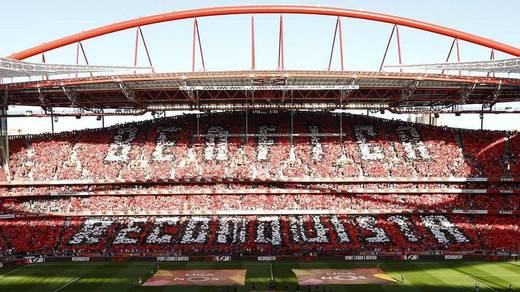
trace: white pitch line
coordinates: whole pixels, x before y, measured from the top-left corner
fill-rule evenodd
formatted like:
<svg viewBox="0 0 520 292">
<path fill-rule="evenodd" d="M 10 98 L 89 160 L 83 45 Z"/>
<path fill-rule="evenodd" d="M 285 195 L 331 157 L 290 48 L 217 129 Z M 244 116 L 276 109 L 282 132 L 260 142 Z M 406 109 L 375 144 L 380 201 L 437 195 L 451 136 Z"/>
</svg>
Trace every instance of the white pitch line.
<svg viewBox="0 0 520 292">
<path fill-rule="evenodd" d="M 269 263 L 270 271 L 271 281 L 274 281 L 273 270 L 272 269 L 272 265 L 273 264 Z"/>
<path fill-rule="evenodd" d="M 484 277 L 488 276 L 499 277 L 520 277 L 520 275 L 508 275 L 492 274 L 470 274 L 473 276 L 480 276 Z"/>
<path fill-rule="evenodd" d="M 473 278 L 472 275 L 468 275 L 466 276 L 474 280 L 475 281 L 476 281 L 480 284 L 492 290 L 493 291 L 497 291 L 497 290 L 491 287 L 480 280 L 478 279 Z"/>
<path fill-rule="evenodd" d="M 66 283 L 62 286 L 57 289 L 54 290 L 54 292 L 57 292 L 63 289 L 69 285 L 75 282 L 80 279 L 80 277 L 76 277 L 76 278 Z"/>
<path fill-rule="evenodd" d="M 4 274 L 0 275 L 0 278 L 2 278 L 12 273 L 20 270 L 26 267 L 24 264 L 23 266 L 21 266 Z"/>
</svg>

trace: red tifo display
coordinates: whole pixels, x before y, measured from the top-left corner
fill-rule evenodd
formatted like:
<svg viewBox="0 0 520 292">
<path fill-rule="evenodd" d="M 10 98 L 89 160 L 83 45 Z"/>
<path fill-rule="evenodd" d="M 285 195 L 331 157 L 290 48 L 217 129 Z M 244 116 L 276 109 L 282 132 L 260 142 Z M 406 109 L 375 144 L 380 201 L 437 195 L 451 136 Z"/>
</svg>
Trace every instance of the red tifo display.
<svg viewBox="0 0 520 292">
<path fill-rule="evenodd" d="M 10 169 L 14 183 L 58 182 L 53 186 L 4 186 L 0 206 L 0 252 L 4 255 L 127 255 L 132 254 L 175 255 L 298 255 L 304 254 L 337 255 L 367 252 L 383 253 L 454 252 L 492 254 L 497 252 L 516 253 L 520 247 L 518 184 L 513 181 L 520 173 L 520 139 L 515 132 L 475 131 L 437 127 L 359 116 L 312 112 L 282 113 L 255 113 L 248 115 L 247 130 L 244 113 L 221 113 L 202 115 L 184 115 L 108 128 L 51 135 L 17 137 L 10 142 Z M 68 180 L 93 183 L 73 185 Z M 370 178 L 380 181 L 366 183 Z M 396 178 L 406 178 L 405 184 Z"/>
</svg>

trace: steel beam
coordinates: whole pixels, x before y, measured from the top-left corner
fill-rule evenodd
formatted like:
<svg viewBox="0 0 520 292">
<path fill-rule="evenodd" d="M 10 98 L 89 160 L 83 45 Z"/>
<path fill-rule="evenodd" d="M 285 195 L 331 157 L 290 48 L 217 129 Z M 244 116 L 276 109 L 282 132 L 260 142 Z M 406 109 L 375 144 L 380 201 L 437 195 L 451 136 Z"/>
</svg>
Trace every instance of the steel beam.
<svg viewBox="0 0 520 292">
<path fill-rule="evenodd" d="M 370 21 L 390 23 L 422 30 L 455 38 L 516 56 L 520 56 L 520 49 L 515 47 L 471 34 L 422 21 L 385 14 L 365 11 L 336 8 L 330 7 L 308 6 L 272 5 L 258 5 L 256 6 L 240 6 L 218 7 L 206 8 L 182 11 L 177 11 L 129 20 L 89 30 L 72 35 L 36 46 L 14 54 L 10 55 L 9 58 L 21 60 L 54 49 L 92 38 L 135 27 L 171 21 L 200 17 L 205 17 L 223 15 L 250 14 L 304 14 L 337 16 L 369 20 Z"/>
<path fill-rule="evenodd" d="M 278 65 L 277 70 L 282 70 L 282 72 L 285 68 L 284 63 L 284 42 L 283 23 L 283 15 L 280 15 L 279 22 L 279 33 L 278 60 Z"/>
<path fill-rule="evenodd" d="M 147 57 L 149 64 L 149 65 L 151 68 L 152 73 L 155 73 L 155 71 L 153 67 L 153 64 L 151 58 L 146 41 L 144 37 L 144 35 L 142 31 L 141 27 L 138 27 L 139 32 L 142 40 L 143 44 Z"/>
<path fill-rule="evenodd" d="M 453 41 L 451 45 L 447 56 L 445 61 L 446 63 L 449 62 L 449 59 L 451 55 L 453 49 L 456 41 L 456 39 L 453 39 Z M 444 68 L 441 72 L 441 74 L 444 74 L 445 69 Z"/>
<path fill-rule="evenodd" d="M 493 73 L 495 72 L 506 73 L 520 73 L 520 58 L 514 58 L 510 59 L 482 61 L 441 63 L 422 64 L 398 65 L 390 65 L 384 67 L 393 67 L 414 68 L 419 69 L 440 70 L 444 71 L 440 74 L 442 74 L 447 70 L 463 70 Z M 493 79 L 498 80 L 498 83 L 506 81 L 512 79 L 495 79 L 493 76 Z"/>
<path fill-rule="evenodd" d="M 198 42 L 201 59 L 203 72 L 204 71 L 206 71 L 205 60 L 204 62 L 204 57 L 201 40 L 199 28 L 198 22 L 199 21 L 195 20 L 196 29 Z"/>
<path fill-rule="evenodd" d="M 460 40 L 456 39 L 456 48 L 457 62 L 461 62 L 460 51 L 459 41 Z M 462 75 L 460 70 L 459 69 L 458 75 L 460 76 Z"/>
<path fill-rule="evenodd" d="M 225 86 L 180 86 L 178 90 L 185 91 L 279 91 L 302 90 L 317 90 L 321 91 L 326 90 L 356 90 L 360 88 L 359 85 L 351 84 L 349 85 L 267 85 L 263 86 L 251 85 L 247 85 L 239 86 L 241 85 Z"/>
<path fill-rule="evenodd" d="M 38 97 L 41 103 L 41 107 L 46 111 L 48 108 L 48 103 L 45 97 L 41 88 L 39 86 L 38 89 Z"/>
<path fill-rule="evenodd" d="M 330 71 L 330 68 L 332 64 L 332 57 L 334 54 L 334 48 L 336 45 L 336 35 L 338 34 L 339 20 L 339 16 L 337 20 L 336 19 L 336 24 L 334 28 L 334 35 L 332 38 L 332 45 L 330 49 L 329 66 L 327 67 L 327 71 Z M 341 71 L 343 71 L 343 57 L 341 57 L 342 66 Z M 341 48 L 340 49 L 341 51 Z M 341 55 L 341 52 L 340 53 Z"/>
<path fill-rule="evenodd" d="M 76 47 L 76 51 L 75 64 L 78 65 L 79 65 L 79 60 L 80 48 L 79 43 L 78 41 Z M 78 73 L 76 73 L 75 76 L 75 78 L 78 78 Z"/>
<path fill-rule="evenodd" d="M 336 38 L 338 30 L 339 22 L 339 17 L 338 17 L 336 22 L 334 31 L 332 44 L 330 54 L 329 61 L 327 69 L 327 71 L 330 71 L 331 67 L 334 50 L 335 46 Z"/>
<path fill-rule="evenodd" d="M 402 103 L 400 102 L 406 101 L 412 97 L 413 97 L 416 90 L 420 84 L 421 80 L 414 80 L 408 82 L 404 84 L 401 90 L 401 94 L 399 99 L 395 104 L 394 102 L 393 106 L 398 106 Z"/>
<path fill-rule="evenodd" d="M 399 65 L 402 65 L 402 61 L 401 46 L 400 39 L 399 26 L 397 25 L 395 25 L 396 35 L 397 46 L 398 52 L 398 57 Z M 400 68 L 400 72 L 402 72 L 402 68 Z"/>
<path fill-rule="evenodd" d="M 202 47 L 199 30 L 197 18 L 195 18 L 193 24 L 193 31 L 192 52 L 192 72 L 195 72 L 196 56 L 196 47 L 197 41 L 198 39 L 199 52 L 200 52 L 202 67 L 202 71 L 206 71 Z"/>
<path fill-rule="evenodd" d="M 65 95 L 72 105 L 78 106 L 79 108 L 79 104 L 77 102 L 77 94 L 75 91 L 65 88 L 67 87 L 62 86 L 62 91 L 64 95 Z"/>
<path fill-rule="evenodd" d="M 6 115 L 8 114 L 8 89 L 6 86 L 5 90 L 0 90 L 0 103 L 1 101 L 0 114 L 2 115 L 0 118 L 0 145 L 2 157 L 2 166 L 6 174 L 7 180 L 11 180 L 11 174 L 9 166 L 9 146 L 8 119 Z"/>
<path fill-rule="evenodd" d="M 139 39 L 139 27 L 137 27 L 136 30 L 135 41 L 134 58 L 134 66 L 137 66 L 138 61 L 138 57 Z"/>
<path fill-rule="evenodd" d="M 193 24 L 192 44 L 192 72 L 195 72 L 196 51 L 196 19 L 195 17 Z"/>
<path fill-rule="evenodd" d="M 254 70 L 256 69 L 255 58 L 255 33 L 254 20 L 254 16 L 251 16 L 251 70 L 255 71 Z"/>
<path fill-rule="evenodd" d="M 82 42 L 79 42 L 79 47 L 81 51 L 84 58 L 84 60 L 87 66 L 88 64 L 89 66 L 89 62 L 83 45 Z M 93 77 L 92 71 L 91 73 L 90 71 L 90 76 Z"/>
<path fill-rule="evenodd" d="M 7 107 L 8 105 L 8 92 L 9 88 L 7 87 L 3 88 L 5 89 L 0 90 L 0 101 L 2 106 Z"/>
<path fill-rule="evenodd" d="M 123 82 L 118 82 L 118 86 L 120 87 L 121 91 L 127 99 L 137 105 L 140 105 L 136 98 L 135 91 L 130 88 Z"/>
<path fill-rule="evenodd" d="M 44 76 L 57 75 L 92 72 L 111 72 L 122 71 L 139 70 L 139 71 L 152 69 L 149 67 L 145 67 L 101 66 L 79 65 L 37 63 L 15 60 L 8 59 L 0 57 L 0 78 L 9 77 L 17 77 Z M 44 79 L 38 84 L 43 83 L 55 82 L 55 81 Z"/>
<path fill-rule="evenodd" d="M 343 45 L 342 30 L 342 26 L 341 19 L 342 18 L 338 17 L 339 39 L 339 41 L 340 47 L 339 49 L 340 53 L 340 57 L 341 71 L 344 71 L 344 64 L 343 49 Z"/>
<path fill-rule="evenodd" d="M 495 60 L 495 54 L 494 49 L 491 49 L 490 56 L 489 60 L 491 61 Z M 495 72 L 492 72 L 492 77 L 495 77 Z M 491 72 L 488 72 L 487 75 L 487 77 L 489 77 Z"/>
<path fill-rule="evenodd" d="M 394 25 L 392 29 L 391 33 L 388 40 L 384 54 L 379 68 L 379 71 L 382 71 L 385 61 L 393 36 L 396 29 L 396 25 Z"/>
<path fill-rule="evenodd" d="M 45 55 L 43 52 L 42 55 L 42 61 L 41 59 L 43 65 L 44 63 L 45 65 L 46 61 Z M 43 77 L 42 75 L 42 80 L 48 80 L 48 76 L 46 73 Z"/>
</svg>

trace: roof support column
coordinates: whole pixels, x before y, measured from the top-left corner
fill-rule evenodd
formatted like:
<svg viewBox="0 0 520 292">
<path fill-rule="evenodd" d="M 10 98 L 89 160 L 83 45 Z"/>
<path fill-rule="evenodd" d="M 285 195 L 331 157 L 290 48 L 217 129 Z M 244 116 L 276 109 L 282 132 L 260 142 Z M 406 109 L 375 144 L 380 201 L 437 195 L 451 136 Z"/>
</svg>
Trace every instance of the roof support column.
<svg viewBox="0 0 520 292">
<path fill-rule="evenodd" d="M 139 28 L 138 26 L 136 30 L 135 41 L 134 58 L 134 67 L 136 67 L 138 62 L 138 57 L 139 39 Z M 136 71 L 134 71 L 134 74 L 136 74 Z"/>
<path fill-rule="evenodd" d="M 80 51 L 79 42 L 78 42 L 76 47 L 76 51 L 75 64 L 78 65 L 79 65 L 79 57 Z M 76 73 L 75 76 L 75 78 L 78 78 L 78 73 Z"/>
<path fill-rule="evenodd" d="M 483 130 L 484 120 L 484 104 L 482 104 L 482 107 L 480 115 L 479 113 L 480 121 L 480 130 Z"/>
<path fill-rule="evenodd" d="M 334 51 L 336 39 L 336 36 L 339 35 L 339 47 L 340 67 L 342 72 L 344 70 L 343 57 L 343 45 L 342 38 L 341 21 L 340 17 L 338 17 L 336 23 L 333 39 L 330 56 L 329 59 L 328 69 L 326 70 L 330 71 L 332 62 L 332 59 Z"/>
<path fill-rule="evenodd" d="M 85 52 L 85 50 L 81 42 L 81 41 L 77 43 L 76 58 L 76 65 L 80 64 L 79 63 L 79 58 L 80 50 L 82 54 L 86 65 L 89 65 L 89 62 Z M 93 77 L 92 71 L 91 73 L 90 71 L 90 76 Z M 76 73 L 76 77 L 77 79 L 77 75 Z"/>
<path fill-rule="evenodd" d="M 252 16 L 251 19 L 251 69 L 253 72 L 256 68 L 255 59 L 255 33 L 254 20 L 254 16 Z"/>
<path fill-rule="evenodd" d="M 135 92 L 132 88 L 128 87 L 126 84 L 121 81 L 119 82 L 118 83 L 119 88 L 120 86 L 121 91 L 126 98 L 130 101 L 134 103 L 136 106 L 140 106 L 140 104 L 136 97 Z"/>
<path fill-rule="evenodd" d="M 201 58 L 202 68 L 203 71 L 206 71 L 202 47 L 200 36 L 199 28 L 197 18 L 194 18 L 193 30 L 193 34 L 192 55 L 192 72 L 195 72 L 196 54 L 196 41 L 198 40 L 199 49 Z"/>
<path fill-rule="evenodd" d="M 138 27 L 138 30 L 140 34 L 143 44 L 147 57 L 150 67 L 152 67 L 152 73 L 155 73 L 155 71 L 153 67 L 153 64 L 151 58 L 146 41 L 145 40 L 144 35 L 142 31 L 141 27 Z"/>
<path fill-rule="evenodd" d="M 496 60 L 495 59 L 495 53 L 494 49 L 491 49 L 490 56 L 490 61 Z M 491 76 L 489 75 L 492 74 L 492 77 L 495 78 L 495 72 L 488 72 L 487 75 L 487 77 Z"/>
<path fill-rule="evenodd" d="M 390 44 L 397 26 L 398 25 L 394 25 L 392 29 L 391 33 L 389 37 L 385 51 L 379 68 L 379 71 L 382 71 L 385 61 L 389 48 Z"/>
<path fill-rule="evenodd" d="M 458 39 L 454 39 L 456 40 L 456 50 L 457 58 L 457 62 L 460 62 L 461 61 L 460 54 L 460 50 L 459 43 Z M 461 72 L 459 69 L 459 76 L 461 76 Z"/>
<path fill-rule="evenodd" d="M 456 43 L 456 39 L 454 38 L 449 50 L 448 54 L 446 58 L 445 62 L 448 63 L 452 52 L 455 44 Z M 441 74 L 444 74 L 444 70 L 445 72 L 444 68 L 441 72 Z"/>
<path fill-rule="evenodd" d="M 2 105 L 0 109 L 2 116 L 0 119 L 0 143 L 1 153 L 2 157 L 1 158 L 2 166 L 6 175 L 7 180 L 11 179 L 9 164 L 9 147 L 8 124 L 8 120 L 7 116 L 8 106 L 8 91 L 7 86 L 4 92 L 0 92 L 1 99 Z"/>
<path fill-rule="evenodd" d="M 279 44 L 278 61 L 278 65 L 277 70 L 285 70 L 284 65 L 284 42 L 283 23 L 283 15 L 280 15 L 279 22 Z"/>
<path fill-rule="evenodd" d="M 51 127 L 51 132 L 53 135 L 55 131 L 54 128 L 54 118 L 53 109 L 51 106 L 50 111 Z"/>
<path fill-rule="evenodd" d="M 45 64 L 46 62 L 45 54 L 43 52 L 41 58 L 42 64 Z M 43 76 L 42 75 L 42 80 L 48 80 L 48 76 L 47 74 Z"/>
<path fill-rule="evenodd" d="M 402 59 L 401 50 L 400 39 L 399 26 L 397 25 L 395 25 L 396 35 L 397 46 L 398 52 L 398 57 L 399 65 L 402 65 Z M 400 71 L 401 72 L 403 71 L 401 66 Z"/>
<path fill-rule="evenodd" d="M 338 17 L 336 22 L 335 29 L 334 31 L 332 44 L 329 59 L 329 61 L 327 69 L 329 72 L 331 68 L 332 59 L 334 51 L 336 39 L 337 33 L 338 31 L 339 17 Z"/>
<path fill-rule="evenodd" d="M 344 64 L 343 49 L 342 32 L 342 26 L 341 19 L 342 18 L 338 17 L 338 27 L 339 37 L 339 41 L 340 49 L 339 47 L 340 53 L 340 57 L 341 71 L 344 71 Z"/>
</svg>

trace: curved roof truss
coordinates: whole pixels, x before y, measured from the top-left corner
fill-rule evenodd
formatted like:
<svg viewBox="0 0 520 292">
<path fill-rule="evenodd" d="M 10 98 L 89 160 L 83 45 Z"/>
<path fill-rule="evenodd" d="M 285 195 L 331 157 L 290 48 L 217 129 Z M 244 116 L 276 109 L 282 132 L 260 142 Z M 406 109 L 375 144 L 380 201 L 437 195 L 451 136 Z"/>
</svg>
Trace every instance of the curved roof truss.
<svg viewBox="0 0 520 292">
<path fill-rule="evenodd" d="M 385 14 L 373 12 L 328 7 L 308 6 L 292 6 L 284 5 L 274 6 L 261 5 L 257 6 L 240 6 L 216 7 L 172 12 L 133 19 L 96 28 L 65 37 L 12 54 L 7 58 L 21 60 L 58 48 L 92 38 L 136 27 L 171 21 L 200 17 L 243 14 L 307 14 L 333 16 L 362 19 L 378 22 L 388 23 L 422 30 L 451 37 L 506 53 L 515 56 L 520 56 L 520 49 L 509 45 L 486 38 L 430 23 L 412 19 Z"/>
</svg>

